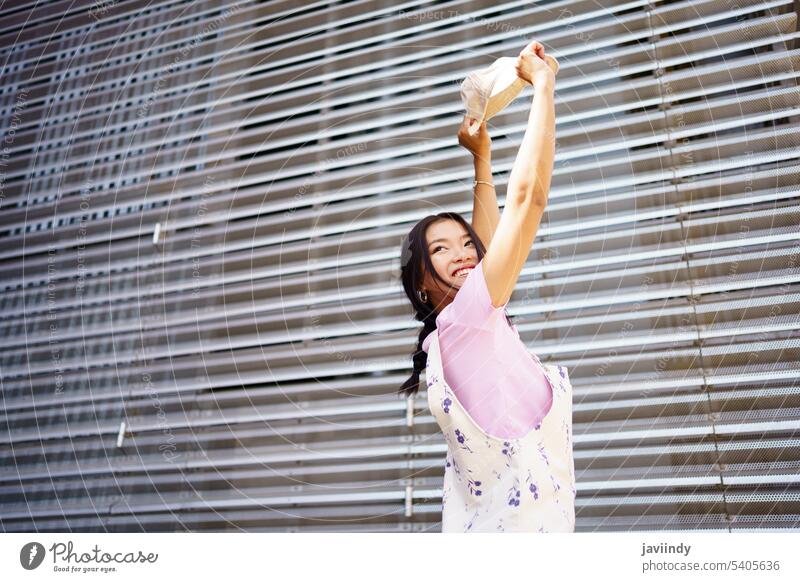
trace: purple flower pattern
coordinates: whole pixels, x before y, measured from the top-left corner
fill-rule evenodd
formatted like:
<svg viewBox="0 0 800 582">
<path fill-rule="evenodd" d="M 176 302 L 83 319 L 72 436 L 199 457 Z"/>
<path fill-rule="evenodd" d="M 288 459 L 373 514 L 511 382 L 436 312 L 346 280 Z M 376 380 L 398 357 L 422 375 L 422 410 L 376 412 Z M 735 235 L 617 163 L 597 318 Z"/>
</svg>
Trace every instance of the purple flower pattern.
<svg viewBox="0 0 800 582">
<path fill-rule="evenodd" d="M 517 507 L 520 505 L 520 500 L 521 494 L 518 486 L 520 482 L 515 477 L 514 483 L 507 493 L 507 505 Z"/>
<path fill-rule="evenodd" d="M 451 456 L 452 466 L 454 471 L 457 478 L 461 481 L 461 471 L 459 466 L 455 458 L 455 456 L 453 456 L 452 458 Z"/>
<path fill-rule="evenodd" d="M 442 496 L 442 531 L 574 531 L 574 499 L 575 493 L 571 441 L 571 388 L 564 366 L 543 365 L 554 396 L 553 410 L 524 437 L 515 439 L 503 439 L 488 435 L 469 418 L 442 377 L 438 349 L 438 341 L 434 339 L 429 352 L 427 373 L 428 379 L 428 400 L 430 408 L 446 439 L 448 448 L 445 467 L 445 484 Z M 540 516 L 553 516 L 553 512 L 540 509 L 551 506 L 560 508 L 558 520 L 554 517 L 543 523 Z M 518 515 L 512 528 L 503 519 L 512 509 Z M 541 489 L 542 480 L 547 475 L 553 488 Z M 524 485 L 519 487 L 523 470 L 526 474 Z M 560 461 L 566 451 L 566 464 Z M 523 497 L 529 497 L 529 501 L 522 503 Z M 556 388 L 561 396 L 556 400 Z"/>
<path fill-rule="evenodd" d="M 538 451 L 541 457 L 545 462 L 549 467 L 549 460 L 543 443 L 541 441 L 538 445 Z"/>
<path fill-rule="evenodd" d="M 528 484 L 528 489 L 533 496 L 535 501 L 539 499 L 538 488 L 533 478 L 532 473 L 529 468 L 527 472 L 527 477 L 525 482 Z"/>
<path fill-rule="evenodd" d="M 450 487 L 443 487 L 442 502 L 442 510 L 444 513 L 447 502 L 447 501 L 449 497 L 452 490 L 452 489 L 451 485 Z"/>
<path fill-rule="evenodd" d="M 479 516 L 480 510 L 476 510 L 476 511 L 472 516 L 464 531 L 469 531 L 472 527 L 474 523 L 476 518 Z"/>
<path fill-rule="evenodd" d="M 549 476 L 554 488 L 554 492 L 558 492 L 561 488 L 560 484 L 556 481 L 552 474 L 549 475 Z M 556 501 L 558 501 L 558 498 L 556 498 Z"/>
<path fill-rule="evenodd" d="M 470 493 L 476 496 L 481 496 L 482 492 L 479 488 L 481 485 L 481 481 L 474 480 L 470 478 L 468 481 L 468 487 Z"/>
<path fill-rule="evenodd" d="M 444 412 L 449 414 L 450 406 L 452 405 L 452 401 L 448 398 L 446 396 L 443 401 L 442 405 Z"/>
<path fill-rule="evenodd" d="M 501 451 L 505 458 L 505 463 L 506 467 L 510 468 L 511 466 L 513 456 L 516 452 L 516 441 L 503 441 L 503 448 Z"/>
<path fill-rule="evenodd" d="M 464 433 L 460 429 L 456 428 L 454 432 L 460 448 L 468 451 L 473 454 L 473 450 L 470 447 L 466 442 L 468 439 Z"/>
</svg>

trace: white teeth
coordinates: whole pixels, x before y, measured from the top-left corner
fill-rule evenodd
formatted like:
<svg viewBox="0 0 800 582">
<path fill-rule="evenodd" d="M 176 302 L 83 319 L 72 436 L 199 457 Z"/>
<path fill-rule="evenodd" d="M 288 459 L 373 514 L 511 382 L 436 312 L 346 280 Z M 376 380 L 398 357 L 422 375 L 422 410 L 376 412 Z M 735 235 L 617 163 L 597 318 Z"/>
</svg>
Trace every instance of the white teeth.
<svg viewBox="0 0 800 582">
<path fill-rule="evenodd" d="M 471 267 L 469 268 L 461 269 L 454 274 L 454 276 L 458 277 L 466 275 L 471 269 Z"/>
</svg>

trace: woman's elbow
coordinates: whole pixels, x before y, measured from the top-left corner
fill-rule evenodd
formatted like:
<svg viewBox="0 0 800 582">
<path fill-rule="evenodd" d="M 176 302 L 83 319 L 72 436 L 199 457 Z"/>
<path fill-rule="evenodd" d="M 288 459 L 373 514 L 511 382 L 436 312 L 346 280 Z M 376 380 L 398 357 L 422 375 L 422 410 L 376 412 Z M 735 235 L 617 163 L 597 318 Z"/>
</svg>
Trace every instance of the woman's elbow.
<svg viewBox="0 0 800 582">
<path fill-rule="evenodd" d="M 523 184 L 508 190 L 508 196 L 518 204 L 521 205 L 543 207 L 547 205 L 548 189 L 541 188 L 541 185 L 531 184 Z"/>
</svg>

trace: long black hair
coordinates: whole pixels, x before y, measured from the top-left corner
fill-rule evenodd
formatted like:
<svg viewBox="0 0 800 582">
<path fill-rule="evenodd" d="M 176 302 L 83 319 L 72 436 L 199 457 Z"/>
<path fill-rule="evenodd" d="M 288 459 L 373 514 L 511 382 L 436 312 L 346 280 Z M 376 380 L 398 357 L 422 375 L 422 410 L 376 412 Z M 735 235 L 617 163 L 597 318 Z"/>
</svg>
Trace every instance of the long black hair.
<svg viewBox="0 0 800 582">
<path fill-rule="evenodd" d="M 415 224 L 403 241 L 401 251 L 401 278 L 404 290 L 415 311 L 414 318 L 423 323 L 423 327 L 419 333 L 417 346 L 412 355 L 413 369 L 411 376 L 404 382 L 398 391 L 401 395 L 410 396 L 418 392 L 421 372 L 426 368 L 428 354 L 421 348 L 425 339 L 436 328 L 437 313 L 430 298 L 424 304 L 417 293 L 421 285 L 425 272 L 431 273 L 432 277 L 445 285 L 450 285 L 438 275 L 427 251 L 426 233 L 429 226 L 435 222 L 445 219 L 454 220 L 463 226 L 475 243 L 479 263 L 486 253 L 482 242 L 472 227 L 460 214 L 453 212 L 444 212 L 434 215 L 428 215 Z M 505 310 L 506 319 L 510 326 L 512 322 L 511 318 Z"/>
</svg>

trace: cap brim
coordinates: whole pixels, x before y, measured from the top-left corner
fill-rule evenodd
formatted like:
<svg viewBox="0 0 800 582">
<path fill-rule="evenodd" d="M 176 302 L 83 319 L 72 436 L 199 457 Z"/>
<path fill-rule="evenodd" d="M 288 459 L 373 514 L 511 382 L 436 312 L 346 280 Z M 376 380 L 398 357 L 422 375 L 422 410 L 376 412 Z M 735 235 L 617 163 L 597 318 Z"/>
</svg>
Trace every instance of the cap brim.
<svg viewBox="0 0 800 582">
<path fill-rule="evenodd" d="M 475 118 L 478 122 L 468 128 L 468 134 L 475 135 L 478 131 L 481 123 L 490 119 L 509 105 L 528 84 L 517 76 L 516 69 L 516 59 L 509 57 L 500 57 L 494 61 L 490 67 L 470 73 L 462 85 L 462 96 L 468 116 Z"/>
</svg>

